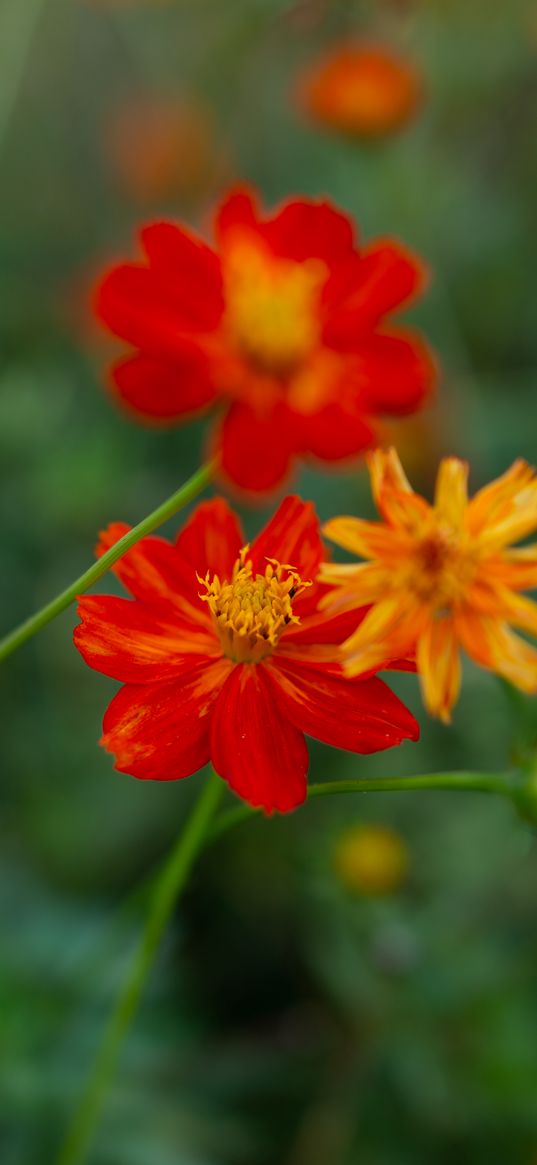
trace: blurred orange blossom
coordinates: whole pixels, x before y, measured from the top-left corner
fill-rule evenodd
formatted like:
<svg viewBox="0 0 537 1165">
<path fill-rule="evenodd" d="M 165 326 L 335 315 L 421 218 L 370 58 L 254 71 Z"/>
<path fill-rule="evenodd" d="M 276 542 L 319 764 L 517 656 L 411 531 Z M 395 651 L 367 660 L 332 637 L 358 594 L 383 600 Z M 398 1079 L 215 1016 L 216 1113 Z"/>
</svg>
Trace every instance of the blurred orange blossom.
<svg viewBox="0 0 537 1165">
<path fill-rule="evenodd" d="M 111 168 L 121 186 L 129 196 L 140 202 L 149 202 L 158 198 L 176 195 L 195 198 L 217 179 L 223 168 L 223 156 L 216 152 L 216 139 L 213 119 L 210 109 L 195 97 L 171 98 L 146 98 L 139 96 L 120 105 L 110 116 L 107 124 L 104 147 Z"/>
<path fill-rule="evenodd" d="M 418 110 L 422 92 L 422 83 L 418 71 L 410 61 L 385 46 L 358 42 L 344 44 L 333 49 L 312 66 L 299 82 L 298 101 L 313 120 L 352 137 L 375 138 L 390 134 L 408 122 Z"/>
</svg>

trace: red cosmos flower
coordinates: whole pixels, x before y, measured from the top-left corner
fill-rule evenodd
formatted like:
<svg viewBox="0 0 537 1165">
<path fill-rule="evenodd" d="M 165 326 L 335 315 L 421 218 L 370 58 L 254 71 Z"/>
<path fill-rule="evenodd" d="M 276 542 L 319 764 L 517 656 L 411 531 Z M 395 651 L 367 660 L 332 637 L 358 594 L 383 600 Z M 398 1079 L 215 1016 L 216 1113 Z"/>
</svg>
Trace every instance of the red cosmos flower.
<svg viewBox="0 0 537 1165">
<path fill-rule="evenodd" d="M 81 624 L 74 630 L 75 643 L 88 665 L 124 684 L 105 713 L 102 745 L 115 756 L 117 769 L 143 779 L 169 780 L 189 776 L 210 760 L 218 774 L 247 802 L 268 812 L 291 810 L 305 800 L 308 757 L 304 733 L 334 746 L 360 753 L 378 751 L 419 736 L 418 724 L 384 682 L 370 674 L 346 680 L 336 660 L 337 645 L 360 620 L 356 612 L 334 617 L 318 611 L 316 603 L 327 587 L 314 582 L 324 554 L 314 507 L 289 496 L 251 546 L 246 546 L 239 522 L 224 500 L 216 499 L 199 505 L 173 545 L 158 536 L 142 539 L 113 568 L 134 599 L 105 596 L 84 597 L 80 601 Z M 114 523 L 101 537 L 97 553 L 102 553 L 127 531 L 122 523 Z"/>
<path fill-rule="evenodd" d="M 295 456 L 306 455 L 337 462 L 356 454 L 372 443 L 374 418 L 382 414 L 408 414 L 418 409 L 431 388 L 435 376 L 431 355 L 422 338 L 413 330 L 393 327 L 387 318 L 421 293 L 425 278 L 421 262 L 391 238 L 358 249 L 350 219 L 327 202 L 289 201 L 270 218 L 262 218 L 252 194 L 242 189 L 231 194 L 218 209 L 215 222 L 217 251 L 180 225 L 160 221 L 141 230 L 143 256 L 138 262 L 116 265 L 105 276 L 97 293 L 96 312 L 109 329 L 137 350 L 112 368 L 113 391 L 138 417 L 169 424 L 218 402 L 226 406 L 214 436 L 224 476 L 245 490 L 266 491 L 281 482 Z"/>
</svg>

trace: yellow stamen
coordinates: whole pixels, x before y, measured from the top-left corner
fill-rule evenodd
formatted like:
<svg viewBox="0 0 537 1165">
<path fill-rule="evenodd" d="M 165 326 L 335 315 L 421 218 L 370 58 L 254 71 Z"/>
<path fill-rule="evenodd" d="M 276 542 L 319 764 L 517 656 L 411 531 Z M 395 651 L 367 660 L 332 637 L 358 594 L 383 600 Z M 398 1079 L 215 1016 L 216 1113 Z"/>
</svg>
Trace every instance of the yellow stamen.
<svg viewBox="0 0 537 1165">
<path fill-rule="evenodd" d="M 227 307 L 225 326 L 232 341 L 239 352 L 263 371 L 277 375 L 289 374 L 307 358 L 317 345 L 319 338 L 319 294 L 328 271 L 320 260 L 311 259 L 301 263 L 273 256 L 259 241 L 240 237 L 230 247 L 224 265 L 225 295 Z"/>
<path fill-rule="evenodd" d="M 268 558 L 265 574 L 254 573 L 252 563 L 248 558 L 249 546 L 244 546 L 234 566 L 231 581 L 220 581 L 218 575 L 197 578 L 206 589 L 206 594 L 200 594 L 200 598 L 207 602 L 213 615 L 224 654 L 236 663 L 257 663 L 272 653 L 286 627 L 301 620 L 292 611 L 292 600 L 312 583 L 303 581 L 293 567 Z"/>
</svg>

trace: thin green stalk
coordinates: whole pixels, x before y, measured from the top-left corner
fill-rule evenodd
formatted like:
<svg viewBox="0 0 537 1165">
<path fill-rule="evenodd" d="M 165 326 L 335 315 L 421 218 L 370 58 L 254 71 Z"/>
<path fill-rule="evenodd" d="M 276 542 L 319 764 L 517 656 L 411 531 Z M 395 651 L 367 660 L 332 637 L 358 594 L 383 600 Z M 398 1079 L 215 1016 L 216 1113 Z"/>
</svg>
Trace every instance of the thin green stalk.
<svg viewBox="0 0 537 1165">
<path fill-rule="evenodd" d="M 0 642 L 0 662 L 4 659 L 39 631 L 72 603 L 77 597 L 102 577 L 117 560 L 143 537 L 151 533 L 196 497 L 211 481 L 215 466 L 214 461 L 202 467 L 170 497 L 126 534 L 84 573 L 54 599 L 35 614 L 26 620 Z"/>
<path fill-rule="evenodd" d="M 440 790 L 449 790 L 484 792 L 515 798 L 518 790 L 509 779 L 509 774 L 478 773 L 461 771 L 418 775 L 410 777 L 388 778 L 361 778 L 310 784 L 308 791 L 308 801 L 315 797 L 341 794 L 435 789 Z M 208 842 L 218 838 L 236 825 L 260 813 L 245 804 L 239 804 L 221 815 L 214 823 L 207 838 Z"/>
<path fill-rule="evenodd" d="M 143 938 L 124 984 L 102 1041 L 93 1069 L 70 1130 L 57 1160 L 57 1165 L 81 1165 L 105 1100 L 108 1087 L 114 1071 L 123 1041 L 134 1017 L 163 932 L 195 861 L 201 850 L 234 826 L 260 813 L 244 804 L 237 805 L 211 822 L 226 784 L 213 773 L 209 780 L 171 854 L 151 886 L 151 900 Z M 308 791 L 308 799 L 341 794 L 436 789 L 492 793 L 516 800 L 517 789 L 508 773 L 444 772 L 396 778 L 361 778 L 312 784 Z"/>
<path fill-rule="evenodd" d="M 224 781 L 211 773 L 169 857 L 156 880 L 141 942 L 130 967 L 102 1040 L 87 1084 L 65 1141 L 57 1159 L 57 1165 L 79 1165 L 84 1159 L 95 1127 L 99 1118 L 124 1040 L 135 1015 L 163 933 L 203 844 L 209 824 L 225 788 Z"/>
<path fill-rule="evenodd" d="M 513 790 L 508 775 L 501 773 L 481 773 L 461 771 L 439 773 L 421 774 L 409 777 L 391 778 L 368 778 L 317 783 L 310 786 L 309 797 L 348 793 L 438 789 L 443 790 L 457 790 L 494 793 L 511 797 Z"/>
</svg>

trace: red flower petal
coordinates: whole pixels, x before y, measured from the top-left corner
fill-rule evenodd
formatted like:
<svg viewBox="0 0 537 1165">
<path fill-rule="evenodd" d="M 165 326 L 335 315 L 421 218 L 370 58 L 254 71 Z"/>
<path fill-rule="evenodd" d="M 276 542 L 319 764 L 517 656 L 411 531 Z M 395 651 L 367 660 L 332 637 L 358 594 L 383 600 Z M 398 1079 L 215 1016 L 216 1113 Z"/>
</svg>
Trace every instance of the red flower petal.
<svg viewBox="0 0 537 1165">
<path fill-rule="evenodd" d="M 227 233 L 238 228 L 246 228 L 256 230 L 258 226 L 256 199 L 252 191 L 246 187 L 240 187 L 231 191 L 218 209 L 215 216 L 215 232 L 218 243 L 223 244 Z"/>
<path fill-rule="evenodd" d="M 104 277 L 97 291 L 95 305 L 97 315 L 113 333 L 157 359 L 178 360 L 183 367 L 185 361 L 201 359 L 201 350 L 197 341 L 194 321 L 182 312 L 181 295 L 177 295 L 172 280 L 164 280 L 149 268 L 139 264 L 121 264 L 111 269 Z"/>
<path fill-rule="evenodd" d="M 357 402 L 347 402 L 342 393 L 342 399 L 328 404 L 314 413 L 297 417 L 296 429 L 300 436 L 301 451 L 325 461 L 340 461 L 355 456 L 372 445 L 374 441 L 373 430 L 361 412 L 357 412 Z"/>
<path fill-rule="evenodd" d="M 143 228 L 141 232 L 141 241 L 156 276 L 167 281 L 175 304 L 182 318 L 187 319 L 203 331 L 213 331 L 218 325 L 224 310 L 224 304 L 220 260 L 214 251 L 200 239 L 172 222 L 158 222 Z"/>
<path fill-rule="evenodd" d="M 377 678 L 350 680 L 332 675 L 329 671 L 292 661 L 287 657 L 279 655 L 273 657 L 267 668 L 274 685 L 282 715 L 287 715 L 301 731 L 327 744 L 358 753 L 369 753 L 383 750 L 401 743 L 405 739 L 418 740 L 419 726 L 410 712 L 382 681 Z"/>
<path fill-rule="evenodd" d="M 198 505 L 176 538 L 176 548 L 182 559 L 190 568 L 193 581 L 192 586 L 197 594 L 200 588 L 195 574 L 204 577 L 207 572 L 218 575 L 221 581 L 230 579 L 234 564 L 245 542 L 245 538 L 239 519 L 224 499 L 215 498 Z"/>
<path fill-rule="evenodd" d="M 301 622 L 290 626 L 285 630 L 280 646 L 285 655 L 295 647 L 336 644 L 341 644 L 354 632 L 369 608 L 365 607 L 330 615 L 326 610 L 318 611 L 317 605 L 321 593 L 326 593 L 330 588 L 318 584 L 313 590 L 315 603 L 304 611 L 295 603 L 296 613 L 300 614 Z M 305 600 L 309 600 L 311 591 L 306 591 L 303 596 Z"/>
<path fill-rule="evenodd" d="M 168 780 L 188 777 L 209 761 L 209 728 L 213 706 L 232 665 L 227 661 L 221 660 L 209 665 L 201 665 L 194 676 L 166 684 L 128 685 L 119 690 L 105 713 L 101 744 L 115 756 L 116 769 L 141 779 Z"/>
<path fill-rule="evenodd" d="M 184 609 L 186 598 L 191 602 L 193 588 L 199 589 L 196 578 L 196 569 L 179 554 L 176 548 L 163 538 L 156 536 L 146 536 L 120 558 L 112 570 L 134 597 L 148 604 L 170 605 Z M 96 550 L 97 558 L 101 556 L 132 528 L 124 523 L 110 523 L 105 531 L 101 532 Z M 208 622 L 205 606 L 199 601 L 199 618 Z"/>
<path fill-rule="evenodd" d="M 341 350 L 356 351 L 361 339 L 375 329 L 384 316 L 401 308 L 422 292 L 426 282 L 426 270 L 415 255 L 394 240 L 378 241 L 366 249 L 358 262 L 353 258 L 342 269 L 337 269 L 325 288 L 323 300 L 332 309 L 324 328 L 324 338 L 327 343 Z"/>
<path fill-rule="evenodd" d="M 264 224 L 262 230 L 264 237 L 276 255 L 302 262 L 309 258 L 319 258 L 330 268 L 334 267 L 351 252 L 354 245 L 354 229 L 350 218 L 325 201 L 297 200 L 286 203 L 278 213 Z"/>
<path fill-rule="evenodd" d="M 258 493 L 268 491 L 283 481 L 287 474 L 293 450 L 290 428 L 290 415 L 283 405 L 275 409 L 266 419 L 262 418 L 247 405 L 240 403 L 234 403 L 224 419 L 216 438 L 216 445 L 221 451 L 221 468 L 224 475 L 241 489 Z"/>
<path fill-rule="evenodd" d="M 314 579 L 324 558 L 324 549 L 320 536 L 320 524 L 313 504 L 291 494 L 284 499 L 272 517 L 251 545 L 250 556 L 256 571 L 264 573 L 267 563 L 267 558 L 275 558 L 283 563 L 292 565 L 299 573 L 305 581 Z"/>
<path fill-rule="evenodd" d="M 217 657 L 222 655 L 217 638 L 208 622 L 204 627 L 180 617 L 173 607 L 166 615 L 158 608 L 149 608 L 146 604 L 113 596 L 90 596 L 79 599 L 78 613 L 82 621 L 74 630 L 74 642 L 87 664 L 94 669 L 123 683 L 132 684 L 160 682 L 189 673 L 200 663 L 200 658 Z"/>
<path fill-rule="evenodd" d="M 302 732 L 298 731 L 279 709 L 263 666 L 245 665 L 235 667 L 222 689 L 213 714 L 211 729 L 211 759 L 215 769 L 238 795 L 254 807 L 262 807 L 266 813 L 290 811 L 303 802 L 307 795 L 306 777 L 308 766 L 308 753 Z"/>
<path fill-rule="evenodd" d="M 436 367 L 430 350 L 418 333 L 410 330 L 395 331 L 374 335 L 362 347 L 360 353 L 361 374 L 363 379 L 362 398 L 365 410 L 374 413 L 391 413 L 397 415 L 405 415 L 412 412 L 422 405 L 434 386 L 436 378 Z"/>
<path fill-rule="evenodd" d="M 122 403 L 139 415 L 167 421 L 202 409 L 214 400 L 215 392 L 209 380 L 207 362 L 201 353 L 190 353 L 182 360 L 177 360 L 172 364 L 166 364 L 141 354 L 123 360 L 112 369 L 112 377 L 114 388 Z"/>
</svg>

